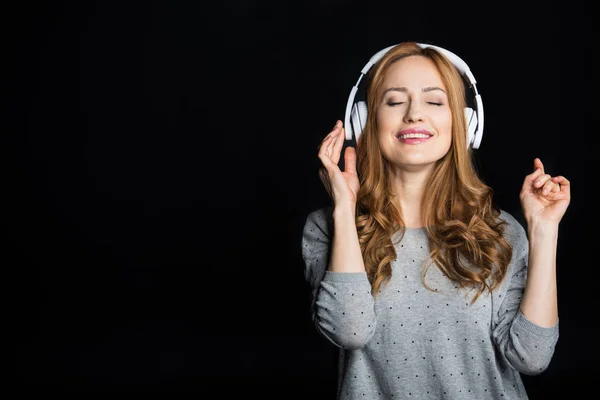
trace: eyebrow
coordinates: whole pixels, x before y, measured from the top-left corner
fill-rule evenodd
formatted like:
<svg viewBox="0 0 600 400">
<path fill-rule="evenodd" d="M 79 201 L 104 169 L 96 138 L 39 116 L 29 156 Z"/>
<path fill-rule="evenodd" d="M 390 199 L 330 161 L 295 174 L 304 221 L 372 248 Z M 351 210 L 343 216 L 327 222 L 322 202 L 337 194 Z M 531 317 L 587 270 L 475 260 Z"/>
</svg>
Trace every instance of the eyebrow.
<svg viewBox="0 0 600 400">
<path fill-rule="evenodd" d="M 406 87 L 393 87 L 385 90 L 383 94 L 385 94 L 390 91 L 408 92 Z M 422 88 L 422 92 L 429 92 L 438 90 L 443 92 L 444 94 L 445 92 L 442 88 L 434 86 L 430 86 L 432 87 L 426 87 Z"/>
</svg>

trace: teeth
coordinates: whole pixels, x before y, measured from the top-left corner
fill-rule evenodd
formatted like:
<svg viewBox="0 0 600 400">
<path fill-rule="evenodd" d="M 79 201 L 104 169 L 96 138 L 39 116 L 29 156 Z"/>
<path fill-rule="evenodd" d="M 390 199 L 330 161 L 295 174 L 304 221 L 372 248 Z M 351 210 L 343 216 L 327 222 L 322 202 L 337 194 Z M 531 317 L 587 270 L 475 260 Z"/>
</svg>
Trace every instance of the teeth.
<svg viewBox="0 0 600 400">
<path fill-rule="evenodd" d="M 420 133 L 411 133 L 407 134 L 401 134 L 397 137 L 400 139 L 417 138 L 427 138 L 431 135 Z"/>
</svg>

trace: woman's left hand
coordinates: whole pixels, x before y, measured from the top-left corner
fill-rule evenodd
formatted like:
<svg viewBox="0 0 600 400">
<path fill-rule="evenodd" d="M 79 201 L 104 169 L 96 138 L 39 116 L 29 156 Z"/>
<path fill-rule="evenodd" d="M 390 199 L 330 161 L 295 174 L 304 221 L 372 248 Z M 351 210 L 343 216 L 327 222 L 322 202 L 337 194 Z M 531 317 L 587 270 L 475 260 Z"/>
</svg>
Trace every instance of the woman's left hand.
<svg viewBox="0 0 600 400">
<path fill-rule="evenodd" d="M 553 177 L 545 173 L 543 164 L 539 158 L 534 159 L 534 171 L 525 177 L 520 194 L 520 200 L 524 215 L 528 222 L 534 221 L 559 223 L 567 209 L 570 202 L 570 182 L 563 176 L 557 176 Z"/>
</svg>

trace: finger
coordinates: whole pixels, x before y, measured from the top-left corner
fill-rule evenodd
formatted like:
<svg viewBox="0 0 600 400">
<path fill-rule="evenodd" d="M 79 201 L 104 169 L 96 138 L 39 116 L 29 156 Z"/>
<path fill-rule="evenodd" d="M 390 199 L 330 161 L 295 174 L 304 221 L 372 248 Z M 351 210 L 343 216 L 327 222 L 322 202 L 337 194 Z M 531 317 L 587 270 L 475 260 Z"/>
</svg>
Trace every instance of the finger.
<svg viewBox="0 0 600 400">
<path fill-rule="evenodd" d="M 327 151 L 328 156 L 337 164 L 339 160 L 339 155 L 335 156 L 335 147 L 339 137 L 342 130 L 342 124 L 340 120 L 338 120 L 335 125 L 333 129 L 328 136 L 332 138 L 328 143 Z"/>
<path fill-rule="evenodd" d="M 560 192 L 560 186 L 559 184 L 552 181 L 552 179 L 548 179 L 543 185 L 543 187 L 541 187 L 541 194 L 545 196 L 551 193 L 556 193 Z"/>
<path fill-rule="evenodd" d="M 533 186 L 536 188 L 542 188 L 549 180 L 551 183 L 551 176 L 548 174 L 542 174 L 537 177 L 533 183 Z"/>
<path fill-rule="evenodd" d="M 523 182 L 522 189 L 523 190 L 531 190 L 532 187 L 535 187 L 534 183 L 538 177 L 542 175 L 543 173 L 541 169 L 540 168 L 536 168 L 531 174 L 527 175 Z"/>
<path fill-rule="evenodd" d="M 326 141 L 333 138 L 338 131 L 340 126 L 341 126 L 341 121 L 339 120 L 337 120 L 334 126 L 330 132 L 328 134 L 322 141 L 319 145 L 319 147 L 323 146 L 323 145 L 325 142 Z"/>
<path fill-rule="evenodd" d="M 323 150 L 325 153 L 329 147 L 334 139 L 336 135 L 335 135 L 337 131 L 337 122 L 336 125 L 332 131 L 326 136 L 320 144 L 319 147 L 319 151 Z"/>
<path fill-rule="evenodd" d="M 321 149 L 325 149 L 330 141 L 332 140 L 332 136 L 330 135 L 329 135 L 325 137 L 322 142 L 321 141 L 318 147 L 319 151 L 321 151 Z"/>
<path fill-rule="evenodd" d="M 321 162 L 322 166 L 322 167 L 326 169 L 327 171 L 333 165 L 334 165 L 332 161 L 328 155 L 326 153 L 326 149 L 327 148 L 323 147 L 319 150 L 318 157 Z"/>
<path fill-rule="evenodd" d="M 326 154 L 331 160 L 335 162 L 334 149 L 337 137 L 339 133 L 337 131 L 334 133 L 332 133 L 331 138 L 328 142 L 326 150 Z"/>
<path fill-rule="evenodd" d="M 344 157 L 345 167 L 345 172 L 356 174 L 356 151 L 354 147 L 347 147 L 345 151 Z"/>
<path fill-rule="evenodd" d="M 550 181 L 553 183 L 551 192 L 554 193 L 559 193 L 561 190 L 561 185 L 559 182 L 560 179 L 556 179 L 559 178 L 565 178 L 563 177 L 552 177 Z"/>
<path fill-rule="evenodd" d="M 560 192 L 556 194 L 557 198 L 570 198 L 570 187 L 571 185 L 569 180 L 563 176 L 557 176 L 552 178 L 552 181 L 558 184 L 560 188 Z"/>
<path fill-rule="evenodd" d="M 333 163 L 332 156 L 331 144 L 333 139 L 329 138 L 324 141 L 318 153 L 318 157 L 321 161 L 322 165 L 328 172 L 332 168 L 337 167 L 337 163 Z"/>
<path fill-rule="evenodd" d="M 344 128 L 340 128 L 336 134 L 335 139 L 334 137 L 333 150 L 332 148 L 333 153 L 332 160 L 337 164 L 339 161 L 341 155 L 341 151 L 345 140 Z"/>
<path fill-rule="evenodd" d="M 535 158 L 534 161 L 534 170 L 538 168 L 544 173 L 544 166 L 540 158 Z"/>
<path fill-rule="evenodd" d="M 330 145 L 332 138 L 333 137 L 329 136 L 324 139 L 319 147 L 318 156 L 321 160 L 323 156 L 329 158 L 327 155 L 327 150 Z"/>
<path fill-rule="evenodd" d="M 337 120 L 333 127 L 328 136 L 336 137 L 334 136 L 338 133 L 340 128 L 342 124 L 340 120 Z"/>
</svg>

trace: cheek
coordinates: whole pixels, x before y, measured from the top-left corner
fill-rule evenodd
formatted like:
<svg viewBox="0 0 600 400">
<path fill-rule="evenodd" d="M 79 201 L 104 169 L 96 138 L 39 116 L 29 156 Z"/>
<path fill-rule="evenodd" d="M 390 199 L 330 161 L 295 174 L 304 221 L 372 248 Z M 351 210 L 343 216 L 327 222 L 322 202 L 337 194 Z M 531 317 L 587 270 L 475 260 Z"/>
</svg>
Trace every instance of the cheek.
<svg viewBox="0 0 600 400">
<path fill-rule="evenodd" d="M 397 115 L 399 114 L 389 111 L 384 111 L 380 110 L 377 114 L 376 119 L 378 130 L 383 132 L 388 130 L 397 128 L 398 120 L 402 118 Z"/>
<path fill-rule="evenodd" d="M 452 120 L 451 115 L 449 112 L 442 115 L 441 115 L 437 122 L 437 129 L 440 134 L 444 136 L 448 136 L 450 137 L 452 133 Z"/>
<path fill-rule="evenodd" d="M 380 128 L 386 125 L 386 121 L 387 119 L 383 112 L 379 111 L 376 116 L 376 123 L 378 127 L 379 128 Z"/>
</svg>

